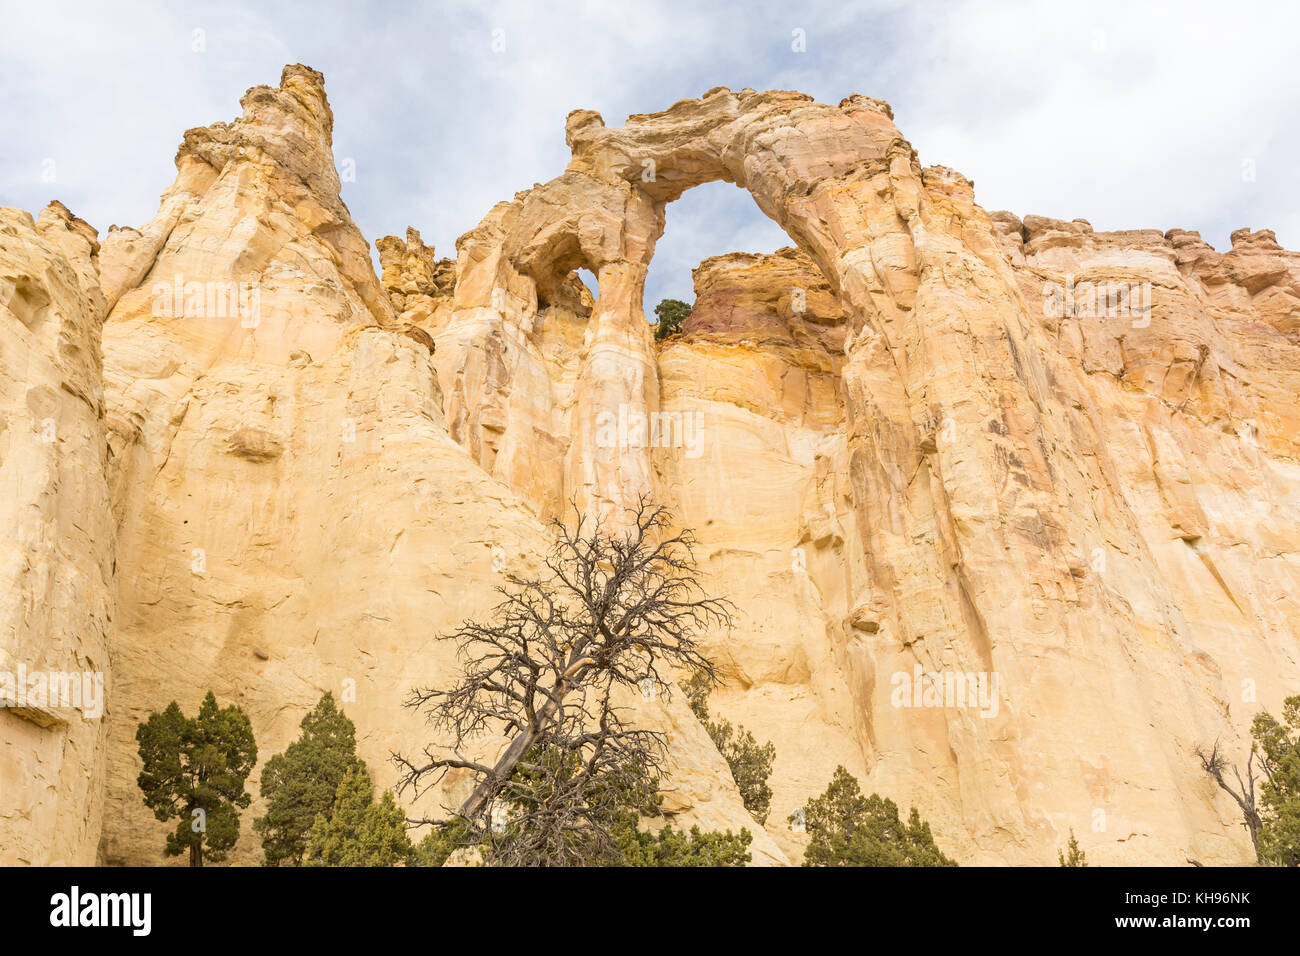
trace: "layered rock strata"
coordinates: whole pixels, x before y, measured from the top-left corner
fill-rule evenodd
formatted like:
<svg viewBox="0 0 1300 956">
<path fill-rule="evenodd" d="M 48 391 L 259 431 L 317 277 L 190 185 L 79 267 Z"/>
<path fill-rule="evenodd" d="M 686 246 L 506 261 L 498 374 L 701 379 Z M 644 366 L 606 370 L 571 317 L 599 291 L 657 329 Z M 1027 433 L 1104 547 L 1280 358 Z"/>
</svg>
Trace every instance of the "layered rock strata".
<svg viewBox="0 0 1300 956">
<path fill-rule="evenodd" d="M 1300 385 L 1300 255 L 1280 248 L 1271 232 L 1239 230 L 1222 254 L 1185 230 L 1096 233 L 1088 223 L 983 211 L 961 173 L 921 163 L 883 102 L 855 95 L 832 107 L 797 93 L 715 90 L 611 129 L 591 110 L 568 116 L 569 165 L 559 176 L 499 204 L 440 261 L 415 230 L 379 241 L 380 279 L 342 200 L 330 153 L 332 118 L 319 73 L 292 65 L 278 86 L 249 90 L 240 120 L 188 132 L 157 217 L 140 229 L 112 228 L 102 242 L 64 211 L 5 217 L 5 408 L 53 393 L 62 443 L 5 455 L 75 466 L 80 480 L 49 481 L 1 513 L 29 538 L 5 560 L 14 595 L 0 647 L 27 657 L 111 658 L 108 723 L 63 754 L 91 783 L 66 780 L 31 721 L 8 713 L 0 778 L 32 795 L 0 805 L 5 836 L 54 818 L 56 838 L 20 837 L 23 859 L 157 863 L 163 835 L 136 792 L 135 724 L 174 698 L 190 711 L 208 689 L 249 711 L 264 760 L 295 737 L 301 714 L 330 689 L 358 725 L 361 752 L 383 786 L 395 781 L 387 755 L 421 748 L 432 732 L 400 704 L 408 688 L 452 680 L 456 653 L 436 635 L 488 610 L 507 574 L 534 569 L 567 506 L 609 513 L 648 493 L 698 534 L 706 588 L 737 606 L 734 625 L 706 636 L 727 680 L 711 708 L 777 745 L 768 827 L 749 818 L 723 761 L 682 699 L 631 702 L 646 725 L 667 733 L 673 767 L 666 807 L 680 823 L 756 830 L 756 863 L 797 862 L 807 837 L 785 822 L 843 763 L 872 789 L 923 811 L 944 850 L 965 863 L 1051 863 L 1071 828 L 1097 864 L 1248 863 L 1250 848 L 1236 808 L 1202 773 L 1193 751 L 1215 741 L 1243 756 L 1252 715 L 1300 689 L 1297 420 L 1293 397 Z M 681 334 L 656 344 L 641 305 L 648 265 L 676 197 L 714 179 L 744 187 L 794 244 L 772 255 L 725 254 L 695 270 L 696 304 Z M 84 582 L 35 595 L 26 582 L 43 568 Z M 63 339 L 36 336 L 50 302 L 62 302 Z M 467 781 L 452 777 L 419 811 L 463 796 Z M 94 350 L 104 309 L 102 399 Z M 247 830 L 238 857 L 258 859 Z"/>
</svg>

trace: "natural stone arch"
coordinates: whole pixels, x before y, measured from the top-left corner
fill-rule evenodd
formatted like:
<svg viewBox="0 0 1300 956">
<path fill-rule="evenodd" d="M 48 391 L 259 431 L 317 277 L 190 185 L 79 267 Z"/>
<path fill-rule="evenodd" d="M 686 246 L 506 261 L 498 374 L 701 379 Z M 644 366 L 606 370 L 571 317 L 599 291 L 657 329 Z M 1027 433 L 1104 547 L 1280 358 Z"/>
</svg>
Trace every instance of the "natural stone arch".
<svg viewBox="0 0 1300 956">
<path fill-rule="evenodd" d="M 1104 861 L 1248 860 L 1232 806 L 1210 804 L 1192 749 L 1197 740 L 1241 739 L 1251 715 L 1232 696 L 1238 678 L 1260 678 L 1260 700 L 1279 700 L 1295 679 L 1294 563 L 1284 564 L 1295 526 L 1284 461 L 1295 458 L 1293 329 L 1297 258 L 1278 249 L 1271 233 L 1238 233 L 1224 255 L 1184 231 L 1094 234 L 1088 223 L 982 213 L 960 175 L 918 167 L 903 141 L 849 103 L 836 110 L 799 100 L 769 133 L 813 185 L 772 208 L 825 247 L 843 300 L 855 303 L 842 427 L 791 521 L 767 538 L 707 530 L 748 478 L 715 461 L 682 481 L 733 479 L 684 523 L 699 530 L 710 573 L 746 586 L 710 588 L 749 613 L 718 657 L 780 631 L 822 642 L 830 686 L 755 653 L 761 709 L 789 728 L 777 746 L 850 763 L 869 788 L 917 803 L 966 862 L 1051 862 L 1066 825 L 1102 808 L 1111 822 Z M 414 234 L 387 249 L 383 295 L 329 175 L 328 111 L 315 71 L 288 67 L 279 90 L 250 93 L 246 120 L 191 137 L 158 217 L 144 228 L 109 232 L 97 259 L 115 312 L 104 333 L 104 429 L 90 422 L 45 448 L 60 456 L 109 447 L 108 461 L 77 468 L 78 482 L 109 470 L 109 499 L 77 502 L 64 481 L 55 518 L 92 531 L 98 563 L 118 567 L 116 599 L 106 802 L 52 828 L 53 842 L 116 864 L 153 860 L 157 833 L 134 787 L 132 715 L 210 688 L 245 701 L 272 751 L 291 739 L 310 692 L 356 670 L 359 633 L 366 667 L 355 713 L 365 757 L 381 768 L 386 739 L 429 739 L 386 692 L 418 668 L 440 674 L 456 664 L 427 634 L 491 604 L 498 565 L 526 575 L 547 542 L 539 523 L 445 438 L 427 350 L 393 321 L 436 324 L 441 362 L 455 283 Z M 646 219 L 627 204 L 647 195 L 635 164 L 621 180 L 577 168 L 565 188 L 592 190 L 591 206 L 537 189 L 499 208 L 462 245 L 457 327 L 495 349 L 463 349 L 461 381 L 516 404 L 482 408 L 461 398 L 461 436 L 494 435 L 491 468 L 511 460 L 511 441 L 533 445 L 510 484 L 540 501 L 566 478 L 529 425 L 574 414 L 553 370 L 604 382 L 584 343 L 595 305 L 559 273 L 574 260 L 630 275 Z M 231 341 L 192 322 L 159 321 L 149 306 L 154 267 L 222 283 L 244 276 L 251 255 L 270 279 L 262 306 L 286 319 Z M 1111 329 L 1040 311 L 1042 281 L 1119 263 L 1158 286 L 1150 327 L 1125 326 L 1126 346 L 1106 355 Z M 898 709 L 888 677 L 915 668 L 1001 673 L 1007 691 L 997 712 Z M 15 220 L 24 275 L 73 276 L 94 299 L 93 236 L 82 222 Z M 672 785 L 696 810 L 731 792 L 725 768 L 715 758 Z M 672 731 L 675 758 L 714 750 L 693 720 L 653 716 L 646 726 Z M 709 127 L 684 121 L 675 155 L 714 172 L 738 167 L 691 143 Z M 61 300 L 57 281 L 42 293 L 24 282 L 12 329 L 41 324 L 44 299 Z M 676 352 L 696 351 L 687 373 L 709 381 L 717 342 L 701 339 L 659 353 L 661 375 Z M 196 528 L 237 560 L 212 561 L 206 581 L 187 563 Z M 749 188 L 777 196 L 763 150 L 740 151 Z M 813 794 L 813 775 L 786 773 L 775 789 L 801 801 Z M 800 571 L 787 570 L 786 540 L 823 552 Z M 737 797 L 722 817 L 695 817 L 706 829 L 749 822 Z M 83 361 L 71 381 L 74 405 L 100 388 Z M 64 551 L 77 540 L 26 519 L 42 509 L 25 508 L 23 521 Z M 50 785 L 45 809 L 94 791 Z M 556 361 L 559 327 L 573 334 L 572 366 Z M 797 686 L 818 718 L 807 723 L 788 708 Z M 49 632 L 58 602 L 23 624 Z M 270 658 L 245 643 L 254 626 L 269 640 Z M 658 171 L 677 186 L 704 173 Z M 760 341 L 742 361 L 772 359 Z M 31 727 L 57 746 L 58 727 Z M 94 334 L 72 356 L 94 356 Z M 96 850 L 100 811 L 111 822 Z"/>
<path fill-rule="evenodd" d="M 496 207 L 483 223 L 460 240 L 455 309 L 445 334 L 455 345 L 447 351 L 448 415 L 454 434 L 488 467 L 517 488 L 536 474 L 511 459 L 510 432 L 542 431 L 570 436 L 562 477 L 541 510 L 553 510 L 557 500 L 602 498 L 617 505 L 654 488 L 648 449 L 598 447 L 594 438 L 599 415 L 618 416 L 622 407 L 645 415 L 658 409 L 654 347 L 641 302 L 653 250 L 665 227 L 667 205 L 692 187 L 719 180 L 741 186 L 818 266 L 837 292 L 865 288 L 869 283 L 846 281 L 854 263 L 843 255 L 848 242 L 859 243 L 869 232 L 858 204 L 842 204 L 840 193 L 874 174 L 887 174 L 898 157 L 913 166 L 915 158 L 892 124 L 887 104 L 856 96 L 833 108 L 800 93 L 715 90 L 696 100 L 683 100 L 662 113 L 631 116 L 622 129 L 606 128 L 599 114 L 583 109 L 568 116 L 565 136 L 573 155 L 565 173 Z M 522 403 L 515 396 L 516 377 L 541 384 L 544 360 L 530 339 L 538 309 L 557 299 L 577 267 L 588 267 L 597 277 L 601 294 L 589 319 L 570 419 L 563 427 L 548 421 L 534 394 Z M 507 355 L 493 374 L 467 353 L 477 350 L 486 355 Z M 872 308 L 870 300 L 850 293 L 847 305 Z"/>
<path fill-rule="evenodd" d="M 972 183 L 947 169 L 923 168 L 882 102 L 854 95 L 833 108 L 797 93 L 717 90 L 610 130 L 594 112 L 571 113 L 566 132 L 573 156 L 565 174 L 499 207 L 459 245 L 457 304 L 450 335 L 467 353 L 494 335 L 509 344 L 508 378 L 481 388 L 466 374 L 473 357 L 451 371 L 449 418 L 458 421 L 460 396 L 479 388 L 486 408 L 504 410 L 494 471 L 518 490 L 534 479 L 536 455 L 513 461 L 511 449 L 541 428 L 571 437 L 558 486 L 585 505 L 614 504 L 655 488 L 649 450 L 595 447 L 595 419 L 625 403 L 645 412 L 657 410 L 656 356 L 640 303 L 644 278 L 670 202 L 691 186 L 719 179 L 744 187 L 822 271 L 845 309 L 847 326 L 843 375 L 850 520 L 858 541 L 847 625 L 885 660 L 904 648 L 927 666 L 986 672 L 997 667 L 996 644 L 1032 620 L 1039 594 L 1071 600 L 1057 546 L 1068 538 L 1101 535 L 1096 516 L 1073 514 L 1052 485 L 1087 486 L 1084 463 L 1049 463 L 1045 447 L 1071 441 L 1068 414 L 1052 403 L 1034 323 L 988 216 L 975 204 Z M 551 388 L 533 326 L 540 264 L 560 268 L 577 247 L 596 268 L 602 296 L 585 328 L 581 368 L 564 411 L 523 384 Z M 975 762 L 999 762 L 999 742 L 1019 732 L 1005 710 L 990 733 L 954 724 Z M 873 709 L 874 690 L 864 684 L 861 707 L 874 716 L 866 738 L 899 741 L 907 735 L 897 714 Z M 499 313 L 483 307 L 494 287 L 513 292 Z M 959 449 L 938 440 L 941 425 L 966 436 Z M 1128 626 L 1118 616 L 1106 626 L 1112 638 Z M 473 448 L 472 430 L 457 437 Z"/>
</svg>

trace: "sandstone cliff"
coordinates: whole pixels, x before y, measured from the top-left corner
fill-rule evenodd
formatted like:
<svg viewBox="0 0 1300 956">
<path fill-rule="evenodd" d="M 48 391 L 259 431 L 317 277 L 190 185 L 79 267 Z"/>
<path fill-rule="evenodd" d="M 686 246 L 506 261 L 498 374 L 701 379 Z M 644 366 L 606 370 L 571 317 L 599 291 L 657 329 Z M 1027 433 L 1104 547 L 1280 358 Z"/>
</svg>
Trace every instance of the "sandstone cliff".
<svg viewBox="0 0 1300 956">
<path fill-rule="evenodd" d="M 428 734 L 421 718 L 400 706 L 412 686 L 446 682 L 456 671 L 455 649 L 436 636 L 494 605 L 505 574 L 532 568 L 549 543 L 542 521 L 513 490 L 489 475 L 448 435 L 433 348 L 429 336 L 443 274 L 414 231 L 405 244 L 384 243 L 386 294 L 342 202 L 330 157 L 331 116 L 318 73 L 289 66 L 278 90 L 257 88 L 244 97 L 245 116 L 231 124 L 188 132 L 158 218 L 140 231 L 110 231 L 101 257 L 104 273 L 141 277 L 117 298 L 104 332 L 114 513 L 119 526 L 120 617 L 112 645 L 119 687 L 110 732 L 104 863 L 158 861 L 164 827 L 152 820 L 136 789 L 135 725 L 172 697 L 191 711 L 208 687 L 249 711 L 263 761 L 296 738 L 302 713 L 330 689 L 358 726 L 360 751 L 383 786 L 394 783 L 391 753 L 419 751 Z M 713 798 L 707 789 L 726 769 L 682 701 L 655 718 L 678 729 L 703 767 L 698 820 L 735 826 L 746 817 L 734 789 Z M 214 312 L 208 300 L 233 281 L 240 300 Z M 248 829 L 236 852 L 249 863 L 261 855 Z M 439 799 L 458 801 L 456 779 L 420 809 L 435 810 Z M 770 840 L 758 854 L 780 857 Z"/>
<path fill-rule="evenodd" d="M 797 862 L 804 838 L 784 822 L 843 763 L 875 790 L 922 809 L 943 848 L 964 863 L 1051 863 L 1071 827 L 1095 863 L 1247 863 L 1250 848 L 1234 807 L 1201 773 L 1192 750 L 1217 739 L 1238 754 L 1252 714 L 1300 688 L 1297 421 L 1293 397 L 1300 385 L 1300 255 L 1280 249 L 1271 233 L 1240 230 L 1224 254 L 1183 230 L 1095 233 L 1089 224 L 983 211 L 960 173 L 921 165 L 883 102 L 855 95 L 832 107 L 796 93 L 717 90 L 610 129 L 590 110 L 568 117 L 569 168 L 495 208 L 440 261 L 414 231 L 380 240 L 381 281 L 342 200 L 330 153 L 332 118 L 319 73 L 294 65 L 276 87 L 250 90 L 240 120 L 187 133 L 157 218 L 139 229 L 110 229 L 97 258 L 103 300 L 104 411 L 84 400 L 79 485 L 57 491 L 76 528 L 44 527 L 60 562 L 98 577 L 100 592 L 37 599 L 28 615 L 112 653 L 108 740 L 85 739 L 83 760 L 107 760 L 103 787 L 64 782 L 7 729 L 3 782 L 50 777 L 25 817 L 0 810 L 0 826 L 55 813 L 64 857 L 157 863 L 162 837 L 136 791 L 135 723 L 174 698 L 190 711 L 208 688 L 249 710 L 263 760 L 294 738 L 301 715 L 325 689 L 341 698 L 381 785 L 393 782 L 388 753 L 419 748 L 429 731 L 399 705 L 409 686 L 448 681 L 456 656 L 435 635 L 489 608 L 506 571 L 533 568 L 566 501 L 605 511 L 650 492 L 699 535 L 709 589 L 738 605 L 735 627 L 708 638 L 729 682 L 712 709 L 777 744 L 772 815 L 754 845 L 756 863 Z M 672 199 L 711 179 L 745 187 L 795 244 L 771 256 L 721 255 L 696 269 L 696 307 L 681 334 L 656 345 L 640 307 L 645 275 Z M 681 699 L 638 704 L 643 721 L 668 733 L 676 769 L 668 806 L 685 824 L 754 829 L 721 759 Z M 25 280 L 22 289 L 82 297 L 73 311 L 86 355 L 95 347 L 94 241 L 66 216 L 61 245 L 28 236 L 20 213 L 3 232 L 7 283 L 57 256 L 67 277 Z M 5 370 L 13 394 L 69 376 L 72 395 L 96 394 L 98 368 Z M 0 340 L 32 355 L 29 290 L 15 297 Z M 49 639 L 7 623 L 0 646 L 37 660 Z M 984 698 L 929 700 L 952 677 L 974 679 Z M 56 808 L 64 798 L 89 802 L 85 825 Z M 581 266 L 598 276 L 596 301 L 575 275 Z M 15 528 L 28 518 L 20 501 L 0 512 Z M 106 476 L 112 507 L 94 496 L 97 476 Z M 259 856 L 247 827 L 238 856 Z"/>
<path fill-rule="evenodd" d="M 109 642 L 114 619 L 114 528 L 109 518 L 100 337 L 105 305 L 94 263 L 100 248 L 93 229 L 54 202 L 35 219 L 20 210 L 0 209 L 0 806 L 0 865 L 93 865 L 103 817 L 106 766 L 104 694 L 113 690 L 109 666 Z"/>
</svg>

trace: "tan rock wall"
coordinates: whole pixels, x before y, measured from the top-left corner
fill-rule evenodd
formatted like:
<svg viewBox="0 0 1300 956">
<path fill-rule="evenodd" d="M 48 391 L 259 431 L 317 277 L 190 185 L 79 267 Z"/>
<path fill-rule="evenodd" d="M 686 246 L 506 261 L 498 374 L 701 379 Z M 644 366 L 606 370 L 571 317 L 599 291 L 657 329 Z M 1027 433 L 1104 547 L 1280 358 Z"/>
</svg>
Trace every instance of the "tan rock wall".
<svg viewBox="0 0 1300 956">
<path fill-rule="evenodd" d="M 325 168 L 329 158 L 328 108 L 317 75 L 290 67 L 279 91 L 250 91 L 241 121 L 189 134 L 159 218 L 140 234 L 166 236 L 147 267 L 120 265 L 141 250 L 116 247 L 108 267 L 142 276 L 118 298 L 104 333 L 115 511 L 119 523 L 121 615 L 112 642 L 119 689 L 109 738 L 108 820 L 101 853 L 107 863 L 159 863 L 166 826 L 154 821 L 137 792 L 136 725 L 174 698 L 190 713 L 208 689 L 250 713 L 262 763 L 297 737 L 301 716 L 329 689 L 357 725 L 360 752 L 381 787 L 396 784 L 391 753 L 415 754 L 434 738 L 421 717 L 401 706 L 412 687 L 449 683 L 458 671 L 455 648 L 437 637 L 494 605 L 505 575 L 534 569 L 549 540 L 539 514 L 449 436 L 439 376 L 449 384 L 454 415 L 456 378 L 438 364 L 448 355 L 435 261 L 417 237 L 385 242 L 390 293 L 403 289 L 400 309 L 373 306 L 379 284 L 365 262 L 347 270 L 361 241 Z M 690 798 L 680 805 L 683 821 L 740 827 L 748 818 L 707 737 L 680 698 L 646 705 L 648 719 L 670 732 Z M 592 304 L 573 289 L 555 308 L 571 318 L 515 333 L 538 361 L 537 383 L 562 382 L 576 311 Z M 257 314 L 169 309 L 166 292 L 179 278 L 201 292 L 244 277 L 256 282 Z M 454 776 L 411 811 L 432 813 L 464 796 L 468 782 Z M 253 802 L 235 857 L 251 864 L 261 857 L 250 823 L 262 805 Z M 755 858 L 781 862 L 780 850 L 760 834 Z M 190 150 L 199 149 L 212 173 L 195 180 Z M 543 445 L 503 451 L 531 464 Z M 276 136 L 294 141 L 293 151 L 274 144 Z"/>
<path fill-rule="evenodd" d="M 1291 528 L 1295 429 L 1280 394 L 1294 375 L 1295 260 L 1265 234 L 1240 233 L 1222 259 L 1186 238 L 1151 231 L 1094 236 L 1090 225 L 983 213 L 966 178 L 941 166 L 923 170 L 882 103 L 852 96 L 833 109 L 796 94 L 717 90 L 610 130 L 590 111 L 569 117 L 570 170 L 526 195 L 548 195 L 547 208 L 592 209 L 590 177 L 633 196 L 623 204 L 623 244 L 608 241 L 609 223 L 583 233 L 581 216 L 518 217 L 493 253 L 536 278 L 537 247 L 620 248 L 662 229 L 662 206 L 695 184 L 722 178 L 743 185 L 796 242 L 818 280 L 788 275 L 791 257 L 722 257 L 697 270 L 697 314 L 658 354 L 659 390 L 633 412 L 704 418 L 703 448 L 651 448 L 655 487 L 702 536 L 716 585 L 743 609 L 743 624 L 714 645 L 736 678 L 721 705 L 778 743 L 775 821 L 824 785 L 836 761 L 865 773 L 872 788 L 920 806 L 962 860 L 1049 863 L 1071 827 L 1101 862 L 1245 861 L 1249 851 L 1231 805 L 1204 780 L 1192 750 L 1220 738 L 1239 750 L 1251 715 L 1296 687 L 1296 635 L 1288 598 L 1271 610 L 1243 598 L 1258 579 L 1289 592 L 1295 559 L 1259 530 L 1221 534 L 1220 519 Z M 1047 309 L 1045 285 L 1141 288 L 1151 315 L 1107 318 Z M 969 676 L 996 690 L 984 706 L 907 707 L 894 692 L 919 669 L 945 682 Z M 781 306 L 803 285 L 831 290 L 845 352 Z M 619 447 L 612 474 L 639 476 L 639 447 Z M 570 420 L 575 444 L 595 426 L 591 414 Z M 628 269 L 644 269 L 642 254 L 624 256 Z"/>
<path fill-rule="evenodd" d="M 114 616 L 114 544 L 105 473 L 106 450 L 99 336 L 105 308 L 96 271 L 98 245 L 93 229 L 55 202 L 36 219 L 17 209 L 0 209 L 0 716 L 0 865 L 93 865 L 101 830 L 106 766 L 106 695 L 114 690 L 107 649 Z"/>
<path fill-rule="evenodd" d="M 40 603 L 36 632 L 9 625 L 28 650 L 75 633 L 79 655 L 103 649 L 117 568 L 106 770 L 103 791 L 62 780 L 30 722 L 15 722 L 0 781 L 49 808 L 80 800 L 87 825 L 57 809 L 57 838 L 23 852 L 83 858 L 105 807 L 100 856 L 107 863 L 159 863 L 163 829 L 143 808 L 136 785 L 135 725 L 174 698 L 191 711 L 208 689 L 250 712 L 263 761 L 295 737 L 300 716 L 328 689 L 358 724 L 361 751 L 382 786 L 394 783 L 389 753 L 418 751 L 430 732 L 400 704 L 410 687 L 450 681 L 456 656 L 436 635 L 489 609 L 506 572 L 534 568 L 566 503 L 607 511 L 649 492 L 698 533 L 708 587 L 737 605 L 736 625 L 707 639 L 729 682 L 711 707 L 777 745 L 772 813 L 754 848 L 757 863 L 797 862 L 804 839 L 785 820 L 844 764 L 877 792 L 922 809 L 942 846 L 964 863 L 1052 863 L 1070 828 L 1096 863 L 1246 863 L 1250 850 L 1233 805 L 1204 778 L 1192 751 L 1216 740 L 1242 754 L 1250 717 L 1300 689 L 1297 416 L 1300 255 L 1280 249 L 1269 231 L 1240 230 L 1223 254 L 1183 230 L 1096 233 L 1088 223 L 983 211 L 960 173 L 921 165 L 883 102 L 855 95 L 832 107 L 796 93 L 716 90 L 614 129 L 589 110 L 568 117 L 569 168 L 495 208 L 440 261 L 415 232 L 380 240 L 381 282 L 341 198 L 330 152 L 333 121 L 319 73 L 294 65 L 276 87 L 249 90 L 240 120 L 188 132 L 157 218 L 138 229 L 111 229 L 95 264 L 92 238 L 66 215 L 6 227 L 6 279 L 66 300 L 72 349 L 40 345 L 27 330 L 35 298 L 8 295 L 4 407 L 14 416 L 32 382 L 49 387 L 80 438 L 56 447 L 81 478 L 36 489 L 41 502 L 1 512 L 41 540 L 6 559 L 15 582 L 43 561 L 99 581 Z M 667 205 L 691 187 L 720 178 L 746 188 L 795 244 L 773 255 L 725 254 L 696 269 L 696 308 L 680 336 L 655 344 L 640 302 Z M 683 824 L 753 828 L 721 758 L 681 699 L 631 703 L 671 741 L 671 809 Z M 103 423 L 95 389 L 96 263 L 105 301 Z M 467 782 L 451 778 L 417 810 L 457 799 Z M 259 858 L 247 821 L 238 859 Z M 598 298 L 576 278 L 581 267 L 598 277 Z"/>
</svg>

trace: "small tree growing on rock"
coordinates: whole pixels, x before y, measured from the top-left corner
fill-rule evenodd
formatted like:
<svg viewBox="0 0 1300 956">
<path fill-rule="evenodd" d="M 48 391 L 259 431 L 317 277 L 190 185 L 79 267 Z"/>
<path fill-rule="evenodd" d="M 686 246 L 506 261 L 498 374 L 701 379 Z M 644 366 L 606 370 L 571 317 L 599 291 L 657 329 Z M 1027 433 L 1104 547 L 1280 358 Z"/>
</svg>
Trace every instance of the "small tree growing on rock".
<svg viewBox="0 0 1300 956">
<path fill-rule="evenodd" d="M 903 825 L 895 802 L 875 794 L 863 796 L 858 781 L 842 766 L 838 766 L 827 790 L 804 806 L 802 816 L 811 840 L 805 852 L 803 866 L 957 866 L 955 862 L 944 855 L 935 843 L 928 824 L 922 821 L 917 810 L 912 808 L 908 823 Z M 797 813 L 791 815 L 792 823 L 798 817 Z"/>
<path fill-rule="evenodd" d="M 1069 832 L 1069 837 L 1066 851 L 1058 850 L 1058 859 L 1060 867 L 1087 867 L 1086 854 L 1080 847 L 1072 829 Z"/>
<path fill-rule="evenodd" d="M 760 825 L 765 823 L 769 812 L 772 792 L 767 782 L 770 777 L 775 756 L 775 746 L 770 741 L 760 746 L 753 735 L 742 726 L 734 726 L 726 719 L 710 720 L 708 705 L 711 683 L 704 674 L 695 674 L 684 686 L 691 708 L 703 725 L 719 752 L 726 760 L 746 808 Z"/>
<path fill-rule="evenodd" d="M 680 300 L 672 299 L 664 299 L 654 307 L 654 312 L 657 318 L 654 330 L 655 341 L 660 341 L 672 335 L 680 334 L 684 320 L 691 315 L 693 307 Z"/>
</svg>

